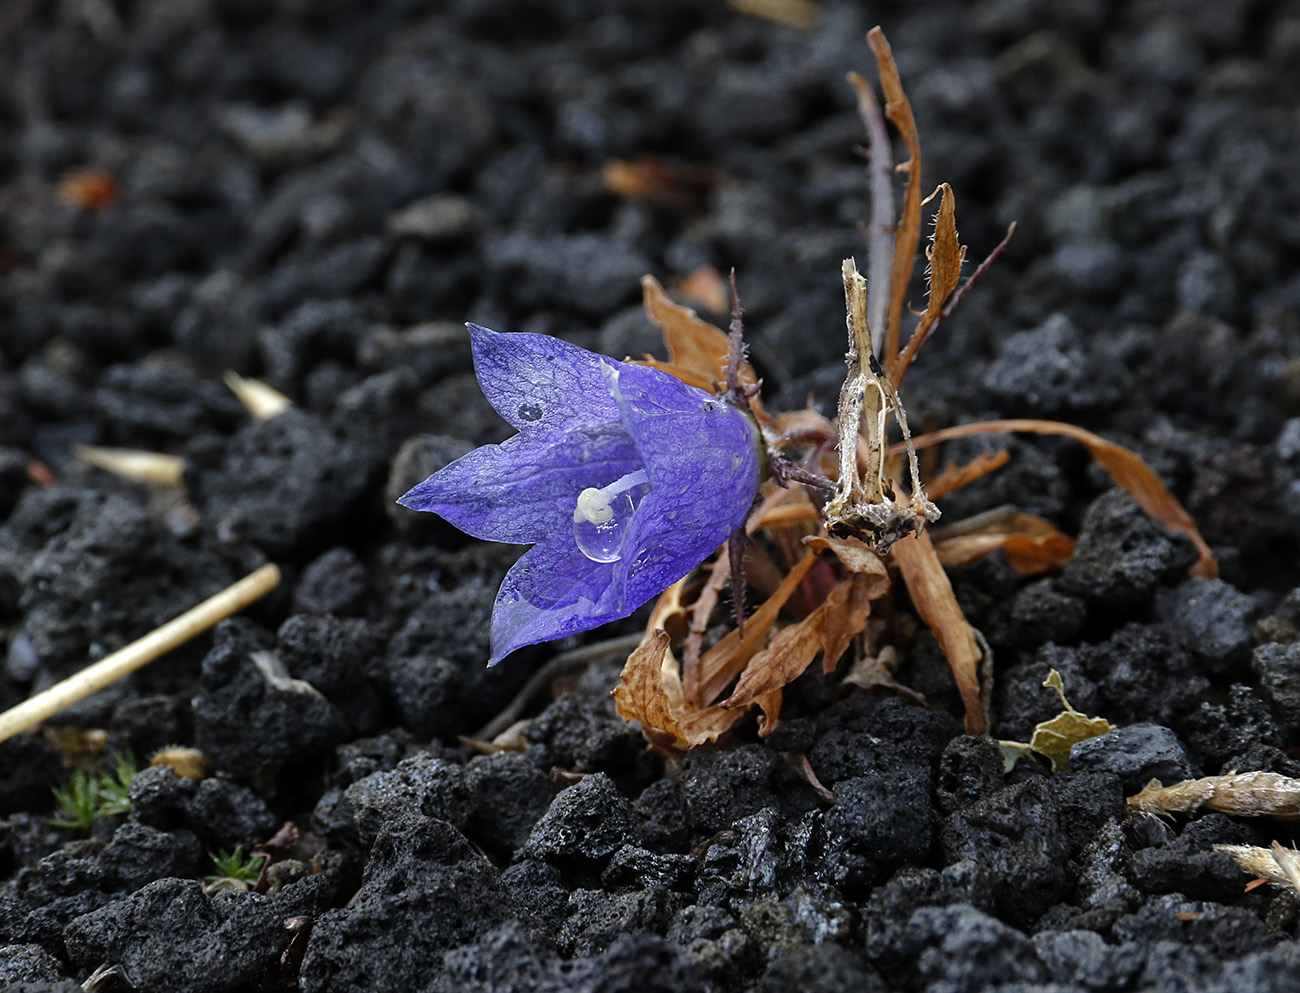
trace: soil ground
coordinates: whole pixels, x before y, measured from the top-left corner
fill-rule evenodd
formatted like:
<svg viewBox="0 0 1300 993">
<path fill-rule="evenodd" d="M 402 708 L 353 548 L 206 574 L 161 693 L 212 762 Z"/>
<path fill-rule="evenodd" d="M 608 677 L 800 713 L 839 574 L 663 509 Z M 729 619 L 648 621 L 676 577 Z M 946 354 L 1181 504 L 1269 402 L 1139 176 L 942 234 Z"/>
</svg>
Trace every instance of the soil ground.
<svg viewBox="0 0 1300 993">
<path fill-rule="evenodd" d="M 1296 843 L 1294 823 L 1201 813 L 1167 822 L 1129 815 L 1124 800 L 1146 782 L 1253 769 L 1300 776 L 1300 10 L 1280 0 L 993 0 L 815 4 L 815 23 L 793 28 L 702 0 L 81 0 L 10 0 L 0 12 L 0 710 L 70 674 L 270 560 L 286 573 L 274 596 L 123 683 L 0 747 L 0 982 L 7 990 L 73 991 L 103 966 L 94 989 L 386 991 L 1280 990 L 1300 990 L 1300 895 L 1284 886 L 1255 887 L 1214 845 Z M 462 322 L 551 333 L 617 357 L 659 348 L 639 303 L 639 279 L 735 268 L 769 408 L 834 404 L 844 353 L 840 259 L 863 255 L 867 189 L 848 70 L 871 74 L 865 31 L 878 22 L 889 36 L 920 127 L 926 187 L 953 185 L 962 240 L 981 258 L 1016 221 L 1012 246 L 922 353 L 904 393 L 913 426 L 1017 415 L 1066 419 L 1140 451 L 1192 513 L 1218 558 L 1221 579 L 1187 579 L 1188 545 L 1145 518 L 1070 441 L 1003 437 L 948 446 L 946 460 L 1009 448 L 1011 464 L 942 503 L 947 522 L 1010 503 L 1079 536 L 1077 556 L 1059 575 L 1022 578 L 998 555 L 953 577 L 961 604 L 995 651 L 995 737 L 1024 740 L 1060 703 L 1040 682 L 1055 667 L 1076 707 L 1118 725 L 1061 774 L 1027 761 L 1008 774 L 993 739 L 961 735 L 959 703 L 932 637 L 907 640 L 898 677 L 929 704 L 861 693 L 814 674 L 791 689 L 781 730 L 663 763 L 608 698 L 623 658 L 607 651 L 527 701 L 522 749 L 485 755 L 465 745 L 557 654 L 638 631 L 644 616 L 484 667 L 495 587 L 518 549 L 481 544 L 392 501 L 437 466 L 509 432 L 478 393 Z M 106 757 L 194 745 L 211 764 L 201 781 L 149 767 L 131 782 L 129 812 L 101 817 L 88 833 L 52 826 L 53 792 L 99 728 Z M 183 458 L 181 486 L 133 484 L 74 459 L 76 444 L 146 449 Z M 257 888 L 204 891 L 209 855 L 275 840 L 275 861 Z M 221 382 L 227 370 L 266 381 L 294 402 L 286 414 L 254 421 Z M 641 163 L 658 184 L 650 201 L 612 193 L 604 176 L 613 161 Z M 786 765 L 801 753 L 835 799 L 827 803 Z"/>
</svg>

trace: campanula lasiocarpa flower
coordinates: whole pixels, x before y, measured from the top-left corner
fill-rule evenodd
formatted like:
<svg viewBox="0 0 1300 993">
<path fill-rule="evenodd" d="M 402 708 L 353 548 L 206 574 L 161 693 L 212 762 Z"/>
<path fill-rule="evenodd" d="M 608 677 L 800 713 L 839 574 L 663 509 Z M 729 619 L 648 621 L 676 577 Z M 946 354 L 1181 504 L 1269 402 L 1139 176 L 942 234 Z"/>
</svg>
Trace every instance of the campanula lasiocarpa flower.
<svg viewBox="0 0 1300 993">
<path fill-rule="evenodd" d="M 617 361 L 549 336 L 530 333 L 500 333 L 470 324 L 476 374 L 486 399 L 517 432 L 501 444 L 479 447 L 412 488 L 399 502 L 410 509 L 435 512 L 471 536 L 493 541 L 533 545 L 508 572 L 497 596 L 491 620 L 491 665 L 521 647 L 574 634 L 626 616 L 703 562 L 744 520 L 758 489 L 761 461 L 760 438 L 753 421 L 726 402 L 654 368 Z"/>
</svg>

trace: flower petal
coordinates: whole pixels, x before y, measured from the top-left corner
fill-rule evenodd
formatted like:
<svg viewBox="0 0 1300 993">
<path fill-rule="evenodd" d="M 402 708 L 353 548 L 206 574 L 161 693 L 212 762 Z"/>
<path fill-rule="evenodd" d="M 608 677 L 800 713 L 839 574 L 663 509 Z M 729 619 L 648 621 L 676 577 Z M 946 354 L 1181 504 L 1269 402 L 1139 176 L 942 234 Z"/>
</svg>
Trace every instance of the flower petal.
<svg viewBox="0 0 1300 993">
<path fill-rule="evenodd" d="M 615 564 L 593 561 L 582 555 L 573 542 L 560 539 L 538 544 L 523 555 L 507 573 L 495 602 L 491 624 L 491 666 L 522 646 L 556 639 L 587 630 L 627 615 L 631 610 L 619 609 L 612 585 Z"/>
<path fill-rule="evenodd" d="M 747 417 L 724 402 L 653 368 L 620 364 L 605 371 L 606 381 L 619 404 L 624 423 L 642 455 L 652 487 L 631 521 L 614 581 L 629 612 L 685 575 L 706 558 L 742 524 L 757 492 L 760 470 L 757 429 Z"/>
<path fill-rule="evenodd" d="M 500 333 L 469 323 L 476 374 L 485 397 L 505 420 L 520 431 L 544 428 L 567 431 L 617 421 L 620 413 L 613 399 L 601 387 L 601 362 L 610 362 L 605 357 L 548 335 L 532 333 Z"/>
<path fill-rule="evenodd" d="M 572 534 L 572 517 L 579 492 L 590 486 L 602 486 L 642 467 L 634 442 L 618 421 L 566 434 L 546 431 L 520 432 L 499 445 L 485 446 L 472 451 L 415 486 L 397 502 L 411 509 L 437 513 L 461 530 L 477 538 L 508 543 L 532 543 Z"/>
</svg>

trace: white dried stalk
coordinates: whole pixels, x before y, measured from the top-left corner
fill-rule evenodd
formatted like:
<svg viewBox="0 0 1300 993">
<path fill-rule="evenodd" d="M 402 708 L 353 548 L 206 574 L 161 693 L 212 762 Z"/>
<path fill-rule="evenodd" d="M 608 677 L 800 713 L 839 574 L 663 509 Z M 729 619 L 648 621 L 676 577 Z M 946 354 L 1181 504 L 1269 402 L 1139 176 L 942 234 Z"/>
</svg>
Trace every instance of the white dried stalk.
<svg viewBox="0 0 1300 993">
<path fill-rule="evenodd" d="M 1129 806 L 1141 812 L 1167 816 L 1175 814 L 1189 814 L 1202 809 L 1240 816 L 1267 816 L 1282 820 L 1300 820 L 1300 780 L 1265 771 L 1255 771 L 1187 780 L 1165 787 L 1153 779 L 1137 794 L 1127 799 Z"/>
<path fill-rule="evenodd" d="M 846 302 L 849 347 L 846 357 L 848 373 L 840 395 L 838 414 L 839 448 L 839 479 L 834 497 L 827 505 L 824 516 L 828 533 L 839 538 L 856 538 L 870 543 L 879 554 L 884 554 L 895 542 L 940 517 L 938 508 L 926 498 L 920 479 L 918 464 L 900 398 L 874 356 L 868 324 L 866 283 L 851 258 L 842 263 Z M 908 453 L 911 499 L 906 503 L 897 502 L 884 464 L 888 450 L 887 423 L 891 411 L 899 425 Z M 860 429 L 866 428 L 867 465 L 864 472 L 858 467 L 858 441 Z"/>
</svg>

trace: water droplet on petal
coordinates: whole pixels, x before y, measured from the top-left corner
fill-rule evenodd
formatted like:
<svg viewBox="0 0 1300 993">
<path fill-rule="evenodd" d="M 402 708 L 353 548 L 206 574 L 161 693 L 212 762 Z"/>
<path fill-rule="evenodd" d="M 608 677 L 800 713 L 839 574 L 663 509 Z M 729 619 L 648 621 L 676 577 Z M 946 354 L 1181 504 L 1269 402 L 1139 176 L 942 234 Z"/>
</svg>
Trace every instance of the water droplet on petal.
<svg viewBox="0 0 1300 993">
<path fill-rule="evenodd" d="M 645 472 L 639 471 L 627 475 L 603 488 L 590 487 L 582 491 L 576 502 L 573 518 L 573 535 L 578 548 L 590 560 L 598 562 L 616 562 L 622 557 L 623 540 L 636 508 L 650 489 Z"/>
</svg>

